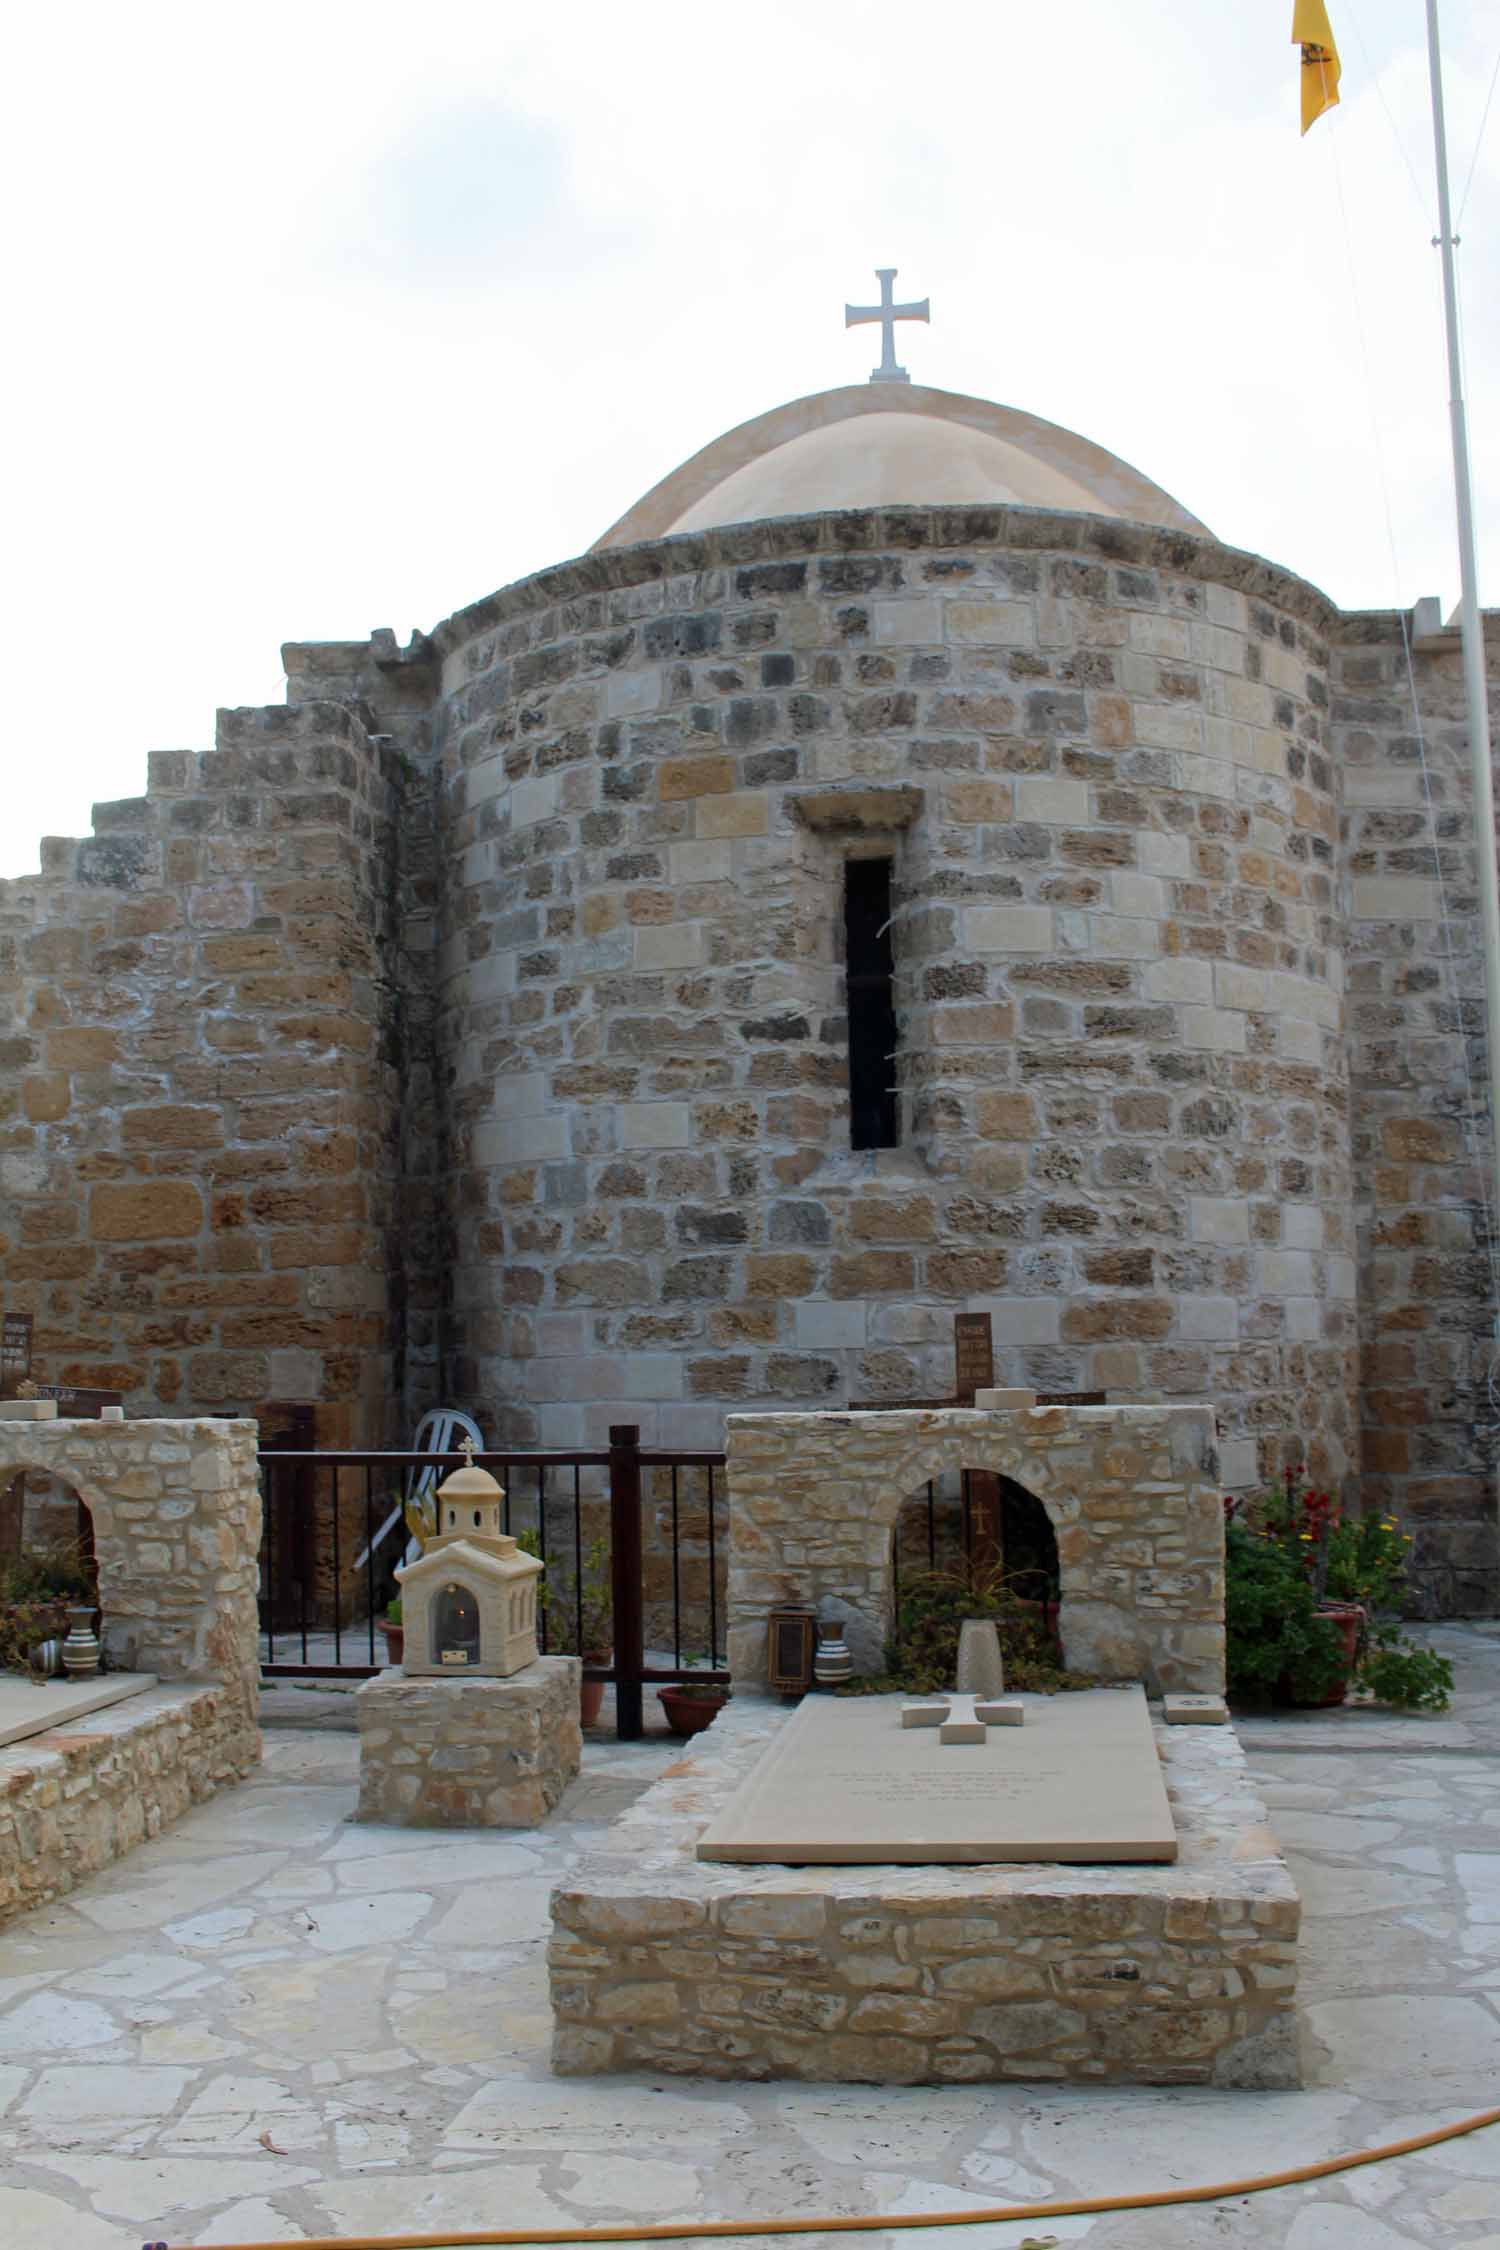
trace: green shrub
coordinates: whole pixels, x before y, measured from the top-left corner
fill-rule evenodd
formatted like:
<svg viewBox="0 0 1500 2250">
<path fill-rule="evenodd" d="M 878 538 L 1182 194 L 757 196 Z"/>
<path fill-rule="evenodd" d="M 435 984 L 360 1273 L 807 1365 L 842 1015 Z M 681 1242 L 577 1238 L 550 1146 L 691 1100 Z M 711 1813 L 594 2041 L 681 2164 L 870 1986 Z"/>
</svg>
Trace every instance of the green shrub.
<svg viewBox="0 0 1500 2250">
<path fill-rule="evenodd" d="M 1296 1558 L 1280 1542 L 1253 1534 L 1233 1520 L 1226 1526 L 1226 1683 L 1230 1699 L 1267 1702 L 1285 1698 L 1314 1704 L 1335 1687 L 1344 1670 L 1343 1648 L 1333 1625 L 1318 1615 L 1315 1594 Z"/>
<path fill-rule="evenodd" d="M 1371 1627 L 1368 1643 L 1357 1668 L 1356 1683 L 1360 1691 L 1399 1708 L 1439 1712 L 1448 1707 L 1454 1682 L 1451 1664 L 1437 1652 L 1409 1640 L 1394 1623 Z"/>
<path fill-rule="evenodd" d="M 978 1566 L 963 1570 L 926 1572 L 902 1582 L 896 1613 L 895 1632 L 885 1651 L 885 1671 L 877 1677 L 853 1680 L 842 1693 L 902 1692 L 915 1695 L 950 1692 L 955 1678 L 960 1627 L 967 1618 L 992 1618 L 997 1625 L 1007 1691 L 1052 1692 L 1095 1684 L 1063 1668 L 1055 1637 L 1035 1607 L 1020 1600 L 1003 1569 Z"/>
</svg>

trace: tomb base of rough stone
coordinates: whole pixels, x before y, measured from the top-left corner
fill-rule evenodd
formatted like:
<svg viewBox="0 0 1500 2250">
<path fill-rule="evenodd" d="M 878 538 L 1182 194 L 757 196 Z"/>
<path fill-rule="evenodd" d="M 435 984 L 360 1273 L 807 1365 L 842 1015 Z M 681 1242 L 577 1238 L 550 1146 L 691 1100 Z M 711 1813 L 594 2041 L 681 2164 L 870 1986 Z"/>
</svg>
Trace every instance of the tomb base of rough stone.
<svg viewBox="0 0 1500 2250">
<path fill-rule="evenodd" d="M 0 1921 L 65 1895 L 83 1880 L 170 1825 L 185 1811 L 252 1771 L 260 1757 L 260 1735 L 242 1697 L 232 1689 L 210 1684 L 156 1684 L 129 1699 L 60 1720 L 57 1725 L 0 1747 Z"/>
<path fill-rule="evenodd" d="M 741 1865 L 697 1860 L 696 1841 L 788 1719 L 782 1704 L 738 1695 L 553 1897 L 549 1963 L 555 2026 L 552 2067 L 564 2076 L 641 2070 L 726 2079 L 920 2083 L 980 2081 L 1121 2082 L 1286 2088 L 1300 2084 L 1295 2006 L 1299 1901 L 1231 1727 L 1156 1727 L 1179 1847 L 1176 1863 L 1154 1865 Z"/>
<path fill-rule="evenodd" d="M 572 1656 L 542 1657 L 512 1677 L 410 1677 L 391 1669 L 364 1683 L 355 1697 L 360 1743 L 360 1791 L 356 1819 L 407 1826 L 469 1828 L 535 1826 L 547 1817 L 580 1767 L 581 1747 L 579 1716 L 580 1662 Z"/>
</svg>

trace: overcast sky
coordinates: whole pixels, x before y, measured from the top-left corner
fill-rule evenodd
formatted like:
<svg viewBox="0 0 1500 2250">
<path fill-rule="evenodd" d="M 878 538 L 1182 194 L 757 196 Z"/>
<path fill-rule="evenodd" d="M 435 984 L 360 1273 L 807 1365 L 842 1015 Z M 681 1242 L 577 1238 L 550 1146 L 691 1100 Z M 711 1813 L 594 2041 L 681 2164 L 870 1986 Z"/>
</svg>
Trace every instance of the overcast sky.
<svg viewBox="0 0 1500 2250">
<path fill-rule="evenodd" d="M 141 793 L 148 749 L 210 746 L 215 706 L 281 701 L 280 642 L 422 628 L 505 582 L 586 548 L 644 489 L 723 429 L 792 397 L 867 377 L 878 337 L 841 326 L 844 298 L 869 299 L 876 265 L 897 264 L 899 293 L 932 298 L 932 327 L 900 330 L 900 356 L 917 380 L 1040 413 L 1123 455 L 1233 544 L 1265 553 L 1354 607 L 1458 599 L 1422 0 L 1328 0 L 1344 63 L 1344 105 L 1300 141 L 1289 0 L 757 0 L 753 6 L 583 0 L 550 11 L 506 0 L 209 7 L 28 8 L 10 24 L 0 152 L 11 342 L 0 371 L 9 453 L 5 483 L 5 874 L 32 869 L 41 833 L 87 834 L 91 801 Z M 1500 600 L 1500 104 L 1496 96 L 1461 226 L 1482 599 Z M 1500 44 L 1495 0 L 1443 0 L 1452 174 L 1462 197 Z"/>
</svg>

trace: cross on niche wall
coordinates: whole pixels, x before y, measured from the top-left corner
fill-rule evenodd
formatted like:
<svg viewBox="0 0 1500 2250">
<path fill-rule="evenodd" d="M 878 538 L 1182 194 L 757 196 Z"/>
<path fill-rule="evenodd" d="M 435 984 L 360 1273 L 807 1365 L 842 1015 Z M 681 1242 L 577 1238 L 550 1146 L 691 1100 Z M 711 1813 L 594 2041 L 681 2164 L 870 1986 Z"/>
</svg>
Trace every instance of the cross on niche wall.
<svg viewBox="0 0 1500 2250">
<path fill-rule="evenodd" d="M 938 1700 L 907 1703 L 902 1706 L 901 1721 L 903 1728 L 936 1728 L 942 1744 L 984 1743 L 990 1726 L 1011 1726 L 1024 1724 L 1024 1706 L 1019 1698 L 988 1699 L 958 1694 Z"/>
</svg>

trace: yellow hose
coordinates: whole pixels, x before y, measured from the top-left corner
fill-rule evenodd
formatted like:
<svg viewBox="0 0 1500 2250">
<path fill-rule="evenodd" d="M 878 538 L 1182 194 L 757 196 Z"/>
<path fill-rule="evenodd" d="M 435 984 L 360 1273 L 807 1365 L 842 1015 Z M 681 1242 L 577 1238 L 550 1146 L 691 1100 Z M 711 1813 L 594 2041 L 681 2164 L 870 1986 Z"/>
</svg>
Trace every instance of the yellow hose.
<svg viewBox="0 0 1500 2250">
<path fill-rule="evenodd" d="M 793 2219 L 688 2221 L 587 2227 L 454 2231 L 308 2238 L 300 2250 L 490 2250 L 490 2246 L 620 2243 L 822 2233 L 908 2230 L 1036 2220 L 1226 2200 L 1306 2182 L 1413 2153 L 1500 2123 L 1500 2108 L 1492 2108 L 1429 2132 L 1368 2149 L 1272 2173 L 1199 2187 L 1149 2191 L 1135 2194 L 921 2213 Z M 285 2243 L 251 2242 L 217 2246 L 217 2250 L 286 2250 Z M 145 2244 L 142 2250 L 168 2250 L 165 2244 Z"/>
</svg>

